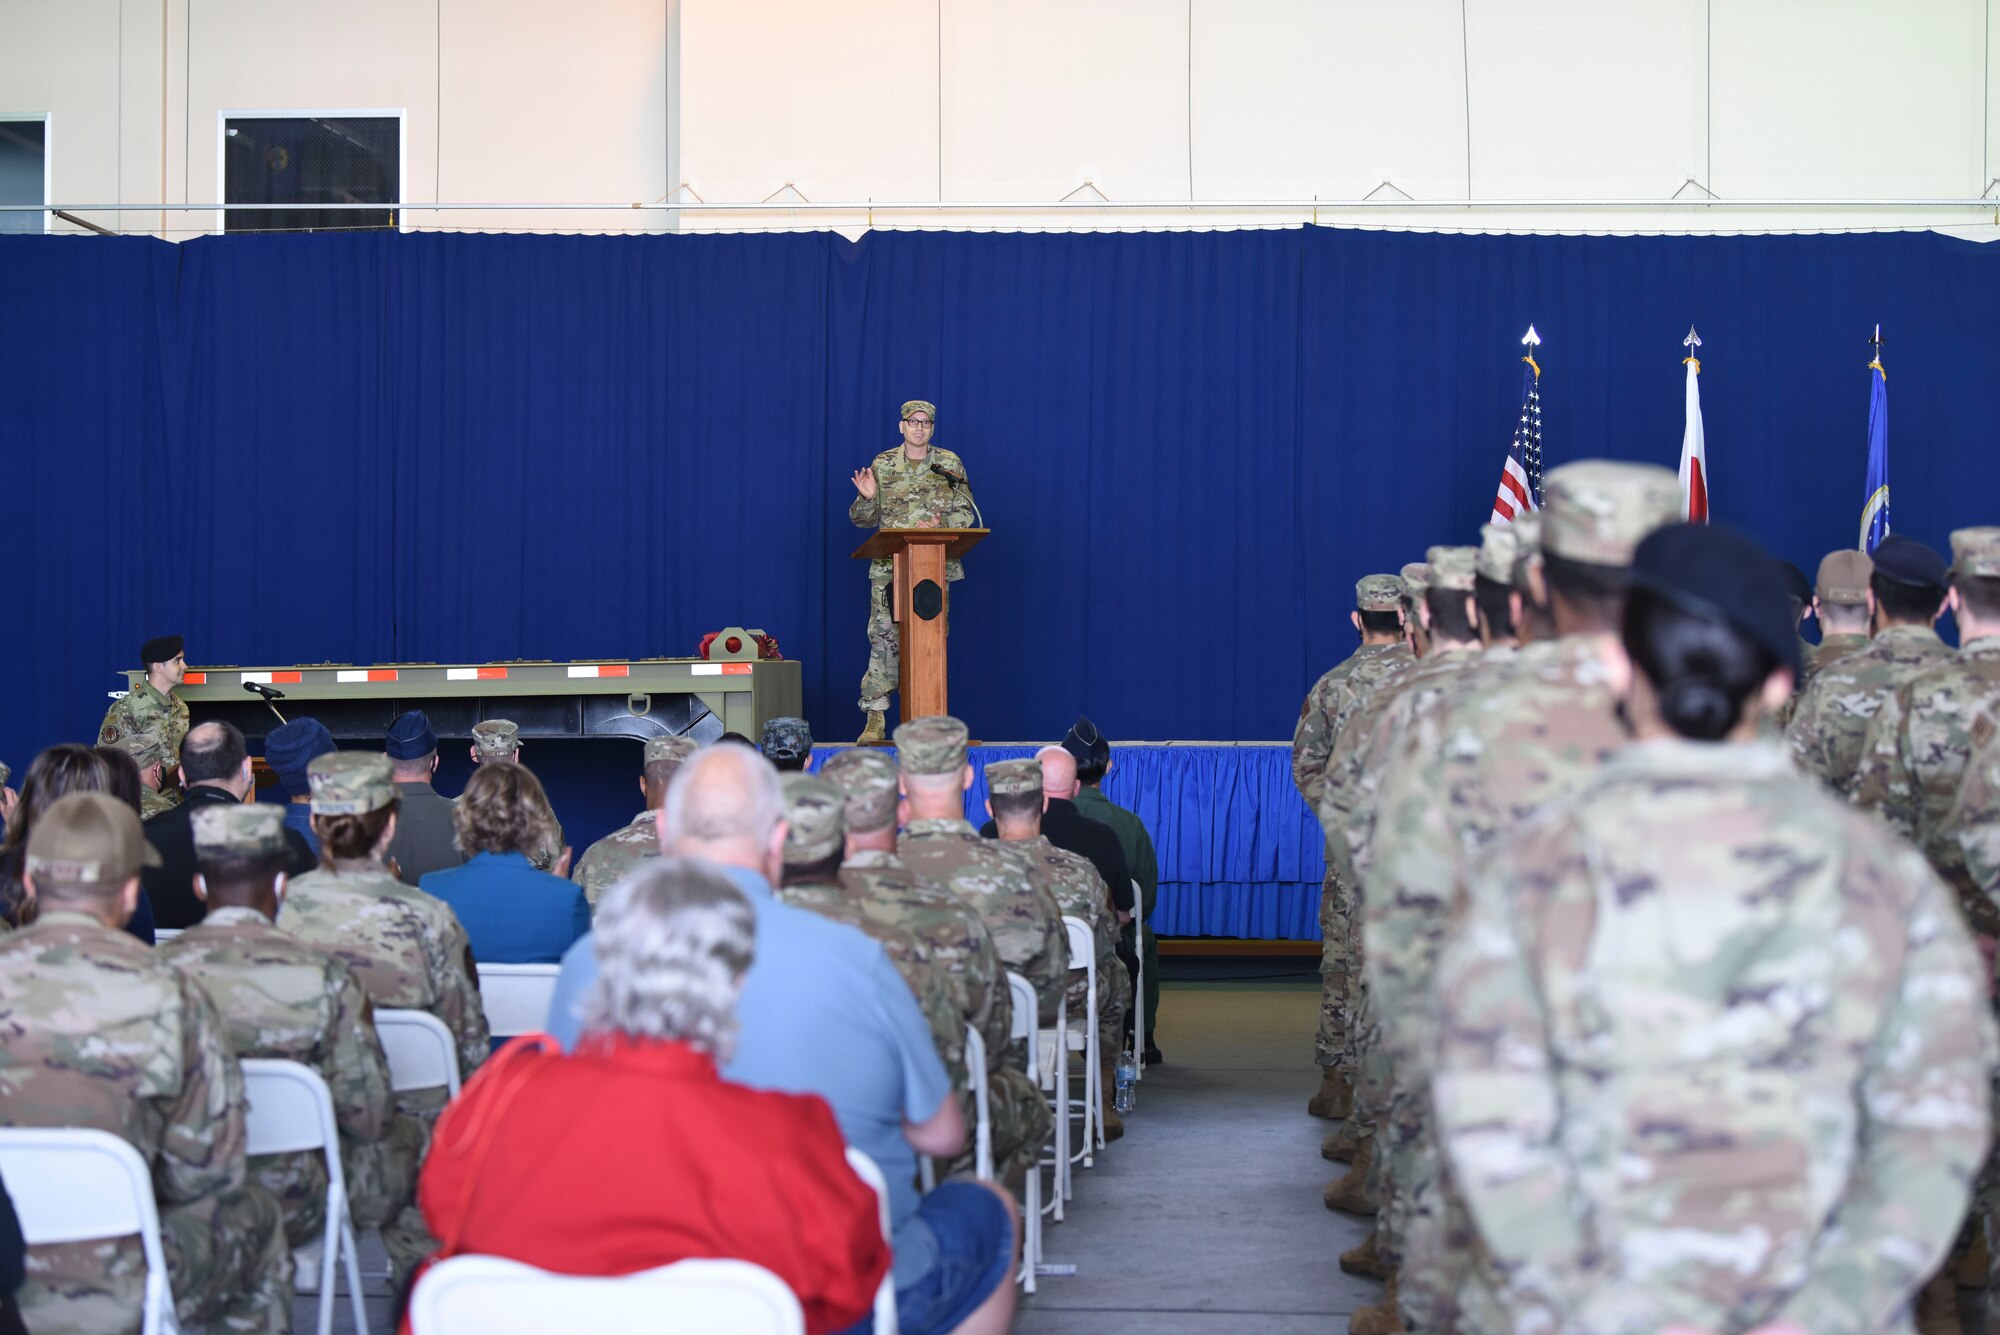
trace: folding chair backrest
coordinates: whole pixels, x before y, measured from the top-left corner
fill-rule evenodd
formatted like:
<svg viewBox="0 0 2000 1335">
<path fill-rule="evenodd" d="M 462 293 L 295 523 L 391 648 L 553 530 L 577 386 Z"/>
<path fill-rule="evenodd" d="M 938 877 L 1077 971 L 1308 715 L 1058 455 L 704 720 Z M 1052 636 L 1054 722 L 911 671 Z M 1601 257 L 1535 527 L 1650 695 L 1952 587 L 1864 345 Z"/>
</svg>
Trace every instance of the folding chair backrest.
<svg viewBox="0 0 2000 1335">
<path fill-rule="evenodd" d="M 460 1076 L 454 1039 L 442 1021 L 424 1011 L 388 1009 L 375 1011 L 375 1023 L 388 1061 L 392 1087 L 396 1092 L 445 1086 L 453 1097 L 460 1091 Z"/>
<path fill-rule="evenodd" d="M 594 1331 L 609 1334 L 640 1331 L 687 1332 L 691 1335 L 804 1335 L 804 1317 L 797 1299 L 774 1273 L 748 1262 L 729 1260 L 690 1260 L 626 1276 L 606 1278 L 560 1275 L 497 1257 L 461 1256 L 447 1259 L 427 1271 L 414 1289 L 410 1311 L 414 1335 L 544 1335 L 550 1331 Z"/>
<path fill-rule="evenodd" d="M 241 1060 L 248 1106 L 246 1154 L 259 1155 L 321 1150 L 330 1145 L 338 1146 L 337 1125 L 328 1088 L 320 1074 L 299 1063 L 287 1060 L 246 1058 Z M 340 1156 L 330 1156 L 336 1166 Z"/>
<path fill-rule="evenodd" d="M 74 1128 L 0 1128 L 0 1171 L 29 1245 L 57 1244 L 139 1236 L 147 1269 L 144 1332 L 172 1329 L 172 1304 L 150 1168 L 137 1150 L 124 1139 L 103 1130 Z"/>
<path fill-rule="evenodd" d="M 845 1152 L 850 1168 L 876 1193 L 878 1204 L 878 1219 L 885 1242 L 893 1238 L 892 1219 L 886 1180 L 878 1165 L 863 1151 L 850 1147 Z M 892 1272 L 885 1275 L 879 1287 L 875 1306 L 874 1335 L 898 1335 L 897 1313 Z"/>
<path fill-rule="evenodd" d="M 1012 1023 L 1010 1039 L 1025 1040 L 1028 1048 L 1027 1069 L 1032 1074 L 1039 1069 L 1039 1002 L 1032 986 L 1024 977 L 1012 970 L 1006 973 L 1012 1005 Z"/>
<path fill-rule="evenodd" d="M 156 944 L 162 943 L 173 940 L 182 934 L 183 929 L 155 928 L 154 935 Z"/>
<path fill-rule="evenodd" d="M 555 964 L 479 964 L 477 970 L 483 1007 L 491 1035 L 500 1038 L 542 1031 L 546 1025 L 560 966 Z"/>
<path fill-rule="evenodd" d="M 975 1111 L 975 1174 L 982 1179 L 991 1179 L 993 1175 L 991 1140 L 990 1088 L 985 1041 L 977 1028 L 967 1025 L 965 1058 Z"/>
<path fill-rule="evenodd" d="M 1093 928 L 1081 918 L 1071 915 L 1064 915 L 1062 920 L 1067 934 L 1070 969 L 1094 969 L 1096 958 Z"/>
</svg>

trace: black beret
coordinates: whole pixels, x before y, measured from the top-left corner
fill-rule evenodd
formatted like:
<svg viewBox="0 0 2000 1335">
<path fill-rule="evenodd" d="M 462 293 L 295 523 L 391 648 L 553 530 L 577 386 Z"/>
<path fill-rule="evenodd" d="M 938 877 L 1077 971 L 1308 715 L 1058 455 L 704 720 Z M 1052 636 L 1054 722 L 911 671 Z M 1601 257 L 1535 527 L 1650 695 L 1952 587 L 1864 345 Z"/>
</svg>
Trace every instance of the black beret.
<svg viewBox="0 0 2000 1335">
<path fill-rule="evenodd" d="M 1652 532 L 1635 549 L 1631 571 L 1632 586 L 1653 592 L 1693 615 L 1716 618 L 1732 626 L 1766 649 L 1797 676 L 1801 668 L 1801 655 L 1792 606 L 1791 580 L 1782 562 L 1774 561 L 1753 542 L 1725 526 L 1679 523 Z"/>
<path fill-rule="evenodd" d="M 1789 596 L 1802 604 L 1808 604 L 1813 600 L 1815 593 L 1813 582 L 1799 566 L 1787 561 L 1776 561 L 1775 565 L 1781 574 Z"/>
<path fill-rule="evenodd" d="M 1925 589 L 1935 589 L 1941 596 L 1948 583 L 1948 564 L 1940 553 L 1912 538 L 1892 534 L 1884 539 L 1874 554 L 1874 572 L 1897 583 Z"/>
<path fill-rule="evenodd" d="M 1067 751 L 1082 765 L 1109 760 L 1108 742 L 1088 717 L 1080 715 L 1063 739 L 1061 745 Z"/>
<path fill-rule="evenodd" d="M 170 661 L 184 651 L 184 637 L 177 635 L 159 637 L 146 641 L 142 647 L 140 657 L 143 665 Z"/>
</svg>

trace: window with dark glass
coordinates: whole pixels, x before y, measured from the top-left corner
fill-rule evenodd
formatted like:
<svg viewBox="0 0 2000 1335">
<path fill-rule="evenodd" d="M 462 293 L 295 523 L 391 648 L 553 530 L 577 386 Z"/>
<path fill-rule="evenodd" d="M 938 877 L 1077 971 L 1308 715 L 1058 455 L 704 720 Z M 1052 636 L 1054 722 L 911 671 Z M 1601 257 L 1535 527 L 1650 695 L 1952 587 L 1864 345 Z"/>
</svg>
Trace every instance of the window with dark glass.
<svg viewBox="0 0 2000 1335">
<path fill-rule="evenodd" d="M 226 232 L 381 229 L 394 227 L 400 180 L 400 121 L 399 117 L 336 116 L 228 117 L 224 131 L 224 182 L 226 203 L 308 205 L 345 204 L 383 204 L 383 209 L 286 208 L 225 210 Z"/>
<path fill-rule="evenodd" d="M 41 118 L 28 119 L 0 119 L 0 205 L 45 205 L 47 122 Z M 45 229 L 45 213 L 25 210 L 0 210 L 0 233 L 42 233 Z"/>
</svg>

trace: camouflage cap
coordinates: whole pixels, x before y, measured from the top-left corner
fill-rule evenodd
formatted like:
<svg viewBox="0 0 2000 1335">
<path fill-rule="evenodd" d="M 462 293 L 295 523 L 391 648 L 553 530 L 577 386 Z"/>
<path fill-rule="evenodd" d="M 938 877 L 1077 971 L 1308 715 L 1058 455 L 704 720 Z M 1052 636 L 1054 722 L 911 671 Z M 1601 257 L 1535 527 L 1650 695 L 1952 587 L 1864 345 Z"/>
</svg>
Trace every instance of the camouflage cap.
<svg viewBox="0 0 2000 1335">
<path fill-rule="evenodd" d="M 144 837 L 136 812 L 124 802 L 102 792 L 72 792 L 57 799 L 35 822 L 27 840 L 25 870 L 38 876 L 63 883 L 120 886 L 144 867 L 161 867 L 161 856 Z"/>
<path fill-rule="evenodd" d="M 1477 575 L 1491 582 L 1504 585 L 1512 584 L 1519 551 L 1518 536 L 1512 524 L 1488 524 L 1482 526 L 1476 569 Z"/>
<path fill-rule="evenodd" d="M 1849 549 L 1835 551 L 1826 555 L 1819 564 L 1814 595 L 1823 603 L 1859 605 L 1866 603 L 1873 566 L 1871 558 L 1864 552 Z"/>
<path fill-rule="evenodd" d="M 918 775 L 943 775 L 958 773 L 966 765 L 969 731 L 962 721 L 947 715 L 922 717 L 902 724 L 892 734 L 899 766 L 903 771 Z"/>
<path fill-rule="evenodd" d="M 312 760 L 307 771 L 312 815 L 361 815 L 389 806 L 398 797 L 392 781 L 392 766 L 387 756 L 381 753 L 348 751 L 328 753 Z"/>
<path fill-rule="evenodd" d="M 1468 546 L 1439 546 L 1428 549 L 1426 563 L 1429 574 L 1428 589 L 1458 592 L 1473 591 L 1479 550 Z"/>
<path fill-rule="evenodd" d="M 1396 611 L 1400 605 L 1404 588 L 1403 580 L 1397 575 L 1376 574 L 1367 576 L 1357 582 L 1355 592 L 1357 609 L 1366 612 Z"/>
<path fill-rule="evenodd" d="M 195 810 L 191 816 L 194 848 L 197 854 L 234 854 L 252 856 L 285 854 L 287 847 L 284 837 L 284 808 L 272 803 L 246 802 L 233 804 L 207 804 Z"/>
<path fill-rule="evenodd" d="M 4 762 L 0 762 L 0 787 L 4 787 L 11 776 L 11 767 Z"/>
<path fill-rule="evenodd" d="M 648 738 L 644 745 L 643 765 L 648 766 L 667 761 L 683 763 L 699 749 L 699 744 L 691 738 L 674 735 L 661 735 Z"/>
<path fill-rule="evenodd" d="M 473 746 L 478 751 L 480 760 L 510 760 L 519 745 L 519 727 L 514 721 L 503 719 L 489 719 L 474 725 L 471 732 Z"/>
<path fill-rule="evenodd" d="M 1954 530 L 1950 536 L 1953 563 L 1950 572 L 1952 579 L 2000 577 L 2000 527 L 1987 526 Z"/>
<path fill-rule="evenodd" d="M 1646 535 L 1681 517 L 1682 495 L 1677 475 L 1659 466 L 1601 460 L 1585 460 L 1560 466 L 1545 475 L 1541 547 L 1546 553 L 1583 563 L 1619 567 L 1629 566 L 1634 549 Z"/>
<path fill-rule="evenodd" d="M 1542 519 L 1540 511 L 1531 511 L 1516 518 L 1508 528 L 1513 535 L 1516 546 L 1516 557 L 1511 579 L 1517 587 L 1525 588 L 1527 569 L 1541 555 Z"/>
<path fill-rule="evenodd" d="M 793 865 L 811 864 L 833 855 L 844 847 L 844 815 L 845 795 L 840 788 L 815 776 L 799 773 L 781 775 L 788 827 L 783 850 L 784 862 Z"/>
<path fill-rule="evenodd" d="M 1031 758 L 992 762 L 985 767 L 985 775 L 989 793 L 995 796 L 1007 796 L 1041 792 L 1043 787 L 1043 773 L 1039 762 Z"/>
<path fill-rule="evenodd" d="M 164 736 L 157 728 L 148 728 L 134 733 L 124 734 L 115 739 L 110 745 L 131 756 L 141 770 L 156 764 L 171 765 L 171 755 Z"/>
<path fill-rule="evenodd" d="M 870 833 L 894 825 L 900 795 L 896 762 L 883 752 L 872 748 L 856 747 L 839 751 L 823 764 L 818 777 L 842 790 L 845 797 L 844 818 L 847 830 L 857 833 Z"/>
<path fill-rule="evenodd" d="M 1430 572 L 1427 564 L 1420 562 L 1413 562 L 1402 567 L 1400 573 L 1403 589 L 1402 597 L 1407 601 L 1413 603 L 1421 599 L 1429 584 Z"/>
<path fill-rule="evenodd" d="M 768 760 L 798 760 L 810 755 L 813 743 L 807 720 L 791 716 L 782 716 L 769 719 L 762 730 L 760 750 Z"/>
<path fill-rule="evenodd" d="M 909 420 L 914 412 L 922 411 L 927 414 L 934 423 L 937 415 L 935 405 L 928 401 L 920 400 L 909 400 L 902 405 L 900 416 L 902 420 Z"/>
</svg>

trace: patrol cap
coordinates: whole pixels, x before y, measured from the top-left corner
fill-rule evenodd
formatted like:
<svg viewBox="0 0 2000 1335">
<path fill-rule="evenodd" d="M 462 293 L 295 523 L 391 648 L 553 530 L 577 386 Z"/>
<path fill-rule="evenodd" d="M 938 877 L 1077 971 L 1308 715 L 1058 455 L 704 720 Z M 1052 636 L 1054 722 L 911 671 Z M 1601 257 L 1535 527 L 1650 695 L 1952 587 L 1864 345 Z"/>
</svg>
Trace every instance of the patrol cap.
<svg viewBox="0 0 2000 1335">
<path fill-rule="evenodd" d="M 1110 759 L 1108 742 L 1094 724 L 1087 716 L 1079 715 L 1062 740 L 1061 746 L 1075 758 L 1080 766 L 1103 765 Z"/>
<path fill-rule="evenodd" d="M 480 760 L 510 760 L 518 745 L 518 725 L 511 720 L 491 719 L 475 724 L 471 731 L 473 745 L 478 752 Z"/>
<path fill-rule="evenodd" d="M 1468 546 L 1438 546 L 1428 549 L 1425 562 L 1429 573 L 1428 589 L 1456 592 L 1470 592 L 1474 589 L 1478 550 Z"/>
<path fill-rule="evenodd" d="M 1043 786 L 1042 770 L 1038 761 L 1030 758 L 992 762 L 986 766 L 985 773 L 989 793 L 996 797 L 1020 795 L 1031 793 L 1040 794 Z"/>
<path fill-rule="evenodd" d="M 397 796 L 391 777 L 391 766 L 387 756 L 369 752 L 337 751 L 314 758 L 308 766 L 311 814 L 332 816 L 365 814 L 389 806 Z"/>
<path fill-rule="evenodd" d="M 841 789 L 820 778 L 802 773 L 780 775 L 788 825 L 783 852 L 784 862 L 793 865 L 804 865 L 820 861 L 843 849 L 845 837 L 843 812 L 846 798 Z"/>
<path fill-rule="evenodd" d="M 902 405 L 900 416 L 902 420 L 909 420 L 917 411 L 925 412 L 934 423 L 937 415 L 935 405 L 928 401 L 917 399 L 907 401 Z"/>
<path fill-rule="evenodd" d="M 72 792 L 57 799 L 36 821 L 28 837 L 25 864 L 27 872 L 65 884 L 120 885 L 146 867 L 161 867 L 161 856 L 144 838 L 136 812 L 124 802 L 102 792 Z"/>
<path fill-rule="evenodd" d="M 1412 562 L 1401 567 L 1400 576 L 1402 583 L 1402 597 L 1411 602 L 1420 601 L 1429 585 L 1430 573 L 1428 564 L 1420 562 Z"/>
<path fill-rule="evenodd" d="M 660 735 L 647 738 L 644 745 L 643 765 L 649 767 L 666 762 L 683 763 L 699 749 L 699 744 L 691 738 L 675 735 Z"/>
<path fill-rule="evenodd" d="M 1476 563 L 1476 574 L 1494 583 L 1508 586 L 1512 583 L 1518 556 L 1518 537 L 1512 525 L 1487 523 L 1481 527 L 1481 542 Z"/>
<path fill-rule="evenodd" d="M 1865 604 L 1874 563 L 1867 554 L 1858 550 L 1846 549 L 1828 553 L 1819 564 L 1814 593 L 1822 604 Z"/>
<path fill-rule="evenodd" d="M 437 750 L 438 738 L 426 714 L 421 710 L 412 709 L 398 716 L 392 723 L 385 737 L 385 753 L 394 760 L 410 760 L 419 759 Z"/>
<path fill-rule="evenodd" d="M 1934 590 L 1941 595 L 1949 584 L 1950 570 L 1943 556 L 1927 545 L 1913 538 L 1892 534 L 1878 545 L 1873 557 L 1873 573 L 1899 584 Z"/>
<path fill-rule="evenodd" d="M 267 734 L 265 741 L 265 760 L 278 777 L 289 796 L 305 796 L 309 790 L 307 770 L 311 760 L 337 749 L 329 731 L 317 719 L 300 716 L 289 721 Z"/>
<path fill-rule="evenodd" d="M 1356 583 L 1355 592 L 1357 609 L 1364 612 L 1384 612 L 1398 610 L 1403 596 L 1404 582 L 1399 575 L 1376 574 L 1365 577 Z"/>
<path fill-rule="evenodd" d="M 1949 535 L 1954 560 L 1949 574 L 1955 580 L 1965 578 L 1987 578 L 2000 576 L 2000 527 L 1971 527 L 1954 531 Z"/>
<path fill-rule="evenodd" d="M 148 728 L 134 733 L 124 734 L 115 739 L 110 745 L 129 755 L 142 770 L 152 765 L 171 765 L 173 761 L 164 736 L 157 728 Z M 0 783 L 4 783 L 4 778 L 0 778 Z"/>
<path fill-rule="evenodd" d="M 959 773 L 966 764 L 969 732 L 963 721 L 947 715 L 922 717 L 902 724 L 893 733 L 898 763 L 903 771 L 916 775 L 944 775 Z"/>
<path fill-rule="evenodd" d="M 822 765 L 818 777 L 842 790 L 844 797 L 844 821 L 848 830 L 857 833 L 870 833 L 893 826 L 900 797 L 896 762 L 882 752 L 873 748 L 855 747 L 837 752 Z"/>
<path fill-rule="evenodd" d="M 776 762 L 782 760 L 795 761 L 809 757 L 812 749 L 812 738 L 807 720 L 791 716 L 781 716 L 768 720 L 763 728 L 760 749 L 766 758 Z"/>
<path fill-rule="evenodd" d="M 1653 532 L 1639 543 L 1631 559 L 1631 585 L 1656 594 L 1693 615 L 1724 621 L 1763 646 L 1780 662 L 1799 674 L 1801 653 L 1787 580 L 1779 565 L 1749 539 L 1722 525 L 1675 523 Z"/>
<path fill-rule="evenodd" d="M 1531 511 L 1516 518 L 1508 527 L 1516 542 L 1516 558 L 1512 575 L 1513 581 L 1518 588 L 1525 588 L 1528 568 L 1541 556 L 1543 525 L 1540 511 Z"/>
<path fill-rule="evenodd" d="M 1814 592 L 1814 587 L 1801 568 L 1788 561 L 1776 560 L 1775 562 L 1786 585 L 1788 596 L 1801 606 L 1810 602 Z"/>
<path fill-rule="evenodd" d="M 207 804 L 196 809 L 191 816 L 194 848 L 197 855 L 231 854 L 252 857 L 284 854 L 287 850 L 284 834 L 283 808 L 273 803 L 246 802 L 231 804 Z"/>
<path fill-rule="evenodd" d="M 169 635 L 147 640 L 142 646 L 140 654 L 142 664 L 149 666 L 155 663 L 170 661 L 184 652 L 184 637 L 179 635 Z"/>
<path fill-rule="evenodd" d="M 1586 460 L 1563 465 L 1547 473 L 1544 479 L 1545 504 L 1542 511 L 1541 546 L 1544 553 L 1579 562 L 1618 567 L 1629 565 L 1635 548 L 1647 534 L 1678 519 L 1683 501 L 1677 475 L 1659 466 L 1601 460 Z"/>
</svg>

